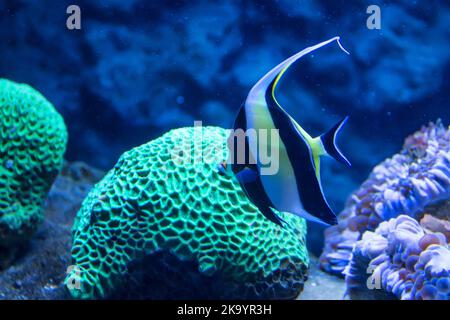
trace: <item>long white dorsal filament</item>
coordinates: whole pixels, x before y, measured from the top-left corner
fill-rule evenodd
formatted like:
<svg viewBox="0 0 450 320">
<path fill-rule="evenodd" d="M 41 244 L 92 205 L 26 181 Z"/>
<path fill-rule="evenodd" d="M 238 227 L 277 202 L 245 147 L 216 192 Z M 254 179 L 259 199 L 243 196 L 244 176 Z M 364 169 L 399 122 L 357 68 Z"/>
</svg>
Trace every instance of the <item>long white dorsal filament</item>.
<svg viewBox="0 0 450 320">
<path fill-rule="evenodd" d="M 334 41 L 337 42 L 341 50 L 345 52 L 346 54 L 350 54 L 342 45 L 340 42 L 340 38 L 341 37 L 337 36 L 313 46 L 306 48 L 282 62 L 270 71 L 256 83 L 250 91 L 247 99 L 253 100 L 259 93 L 265 92 L 270 83 L 281 73 L 297 60 L 306 55 Z"/>
</svg>

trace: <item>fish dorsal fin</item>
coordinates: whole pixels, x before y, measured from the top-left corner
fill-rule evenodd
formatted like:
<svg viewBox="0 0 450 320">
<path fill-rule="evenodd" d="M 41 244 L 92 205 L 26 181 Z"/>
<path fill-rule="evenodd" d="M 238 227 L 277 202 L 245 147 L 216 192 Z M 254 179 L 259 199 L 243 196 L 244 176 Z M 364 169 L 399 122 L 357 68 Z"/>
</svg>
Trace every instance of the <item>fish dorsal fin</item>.
<svg viewBox="0 0 450 320">
<path fill-rule="evenodd" d="M 351 166 L 351 164 L 346 157 L 342 153 L 337 145 L 337 137 L 341 129 L 348 119 L 348 115 L 346 117 L 333 126 L 330 130 L 320 136 L 320 141 L 321 146 L 322 146 L 320 155 L 326 155 L 330 156 L 336 160 L 349 166 Z M 319 140 L 315 140 L 318 142 Z"/>
<path fill-rule="evenodd" d="M 282 76 L 289 67 L 295 62 L 302 57 L 332 42 L 336 41 L 341 49 L 346 53 L 349 54 L 349 52 L 343 48 L 340 42 L 340 38 L 341 37 L 337 36 L 328 40 L 307 48 L 301 51 L 287 59 L 275 67 L 256 83 L 250 91 L 247 98 L 246 103 L 258 102 L 261 97 L 265 97 L 267 90 L 270 90 L 272 98 L 281 109 L 281 107 L 278 103 L 275 98 L 274 92 L 278 83 Z"/>
</svg>

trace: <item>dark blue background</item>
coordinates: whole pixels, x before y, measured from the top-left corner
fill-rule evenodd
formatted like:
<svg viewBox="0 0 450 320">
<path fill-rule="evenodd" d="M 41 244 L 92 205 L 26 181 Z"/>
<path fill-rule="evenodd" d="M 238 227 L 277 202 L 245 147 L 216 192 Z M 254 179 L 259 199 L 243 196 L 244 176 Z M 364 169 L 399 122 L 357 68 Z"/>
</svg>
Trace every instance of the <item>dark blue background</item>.
<svg viewBox="0 0 450 320">
<path fill-rule="evenodd" d="M 85 161 L 97 167 L 109 170 L 123 152 L 157 137 L 172 128 L 193 125 L 193 120 L 202 120 L 205 125 L 230 126 L 236 111 L 251 87 L 262 75 L 284 59 L 306 47 L 338 35 L 352 55 L 346 56 L 335 46 L 329 46 L 306 58 L 290 69 L 278 88 L 278 99 L 288 112 L 313 135 L 319 135 L 346 114 L 352 116 L 340 140 L 342 148 L 354 166 L 350 169 L 330 161 L 323 165 L 324 186 L 326 194 L 336 211 L 341 210 L 346 197 L 365 179 L 373 166 L 399 150 L 405 136 L 440 117 L 447 126 L 449 122 L 450 7 L 446 1 L 302 1 L 297 0 L 261 1 L 208 1 L 204 0 L 174 1 L 116 0 L 112 1 L 0 0 L 0 77 L 30 84 L 44 94 L 64 116 L 69 132 L 67 159 Z M 74 3 L 81 7 L 82 29 L 70 31 L 66 28 L 66 7 Z M 367 30 L 366 25 L 366 7 L 375 3 L 381 7 L 382 30 Z"/>
</svg>

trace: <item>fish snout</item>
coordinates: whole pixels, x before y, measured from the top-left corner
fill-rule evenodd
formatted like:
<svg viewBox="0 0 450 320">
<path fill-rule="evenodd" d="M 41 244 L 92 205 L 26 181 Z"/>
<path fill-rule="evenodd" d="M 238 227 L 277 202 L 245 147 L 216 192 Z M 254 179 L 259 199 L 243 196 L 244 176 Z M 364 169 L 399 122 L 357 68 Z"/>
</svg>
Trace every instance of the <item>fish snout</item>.
<svg viewBox="0 0 450 320">
<path fill-rule="evenodd" d="M 226 161 L 223 161 L 217 165 L 217 170 L 219 174 L 220 175 L 225 176 L 223 175 L 227 175 L 227 165 Z"/>
</svg>

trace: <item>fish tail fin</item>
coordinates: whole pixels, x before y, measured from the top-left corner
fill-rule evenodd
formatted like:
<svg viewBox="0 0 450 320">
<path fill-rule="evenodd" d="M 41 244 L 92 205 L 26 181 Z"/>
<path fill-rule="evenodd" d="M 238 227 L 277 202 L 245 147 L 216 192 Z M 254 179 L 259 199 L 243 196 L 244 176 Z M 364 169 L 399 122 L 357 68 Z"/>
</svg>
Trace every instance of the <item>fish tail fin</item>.
<svg viewBox="0 0 450 320">
<path fill-rule="evenodd" d="M 343 154 L 338 147 L 336 140 L 339 133 L 341 129 L 348 119 L 349 117 L 347 116 L 336 124 L 329 130 L 325 133 L 320 136 L 320 138 L 323 147 L 324 153 L 330 156 L 336 160 L 349 166 L 351 166 L 351 164 L 348 160 Z"/>
</svg>

